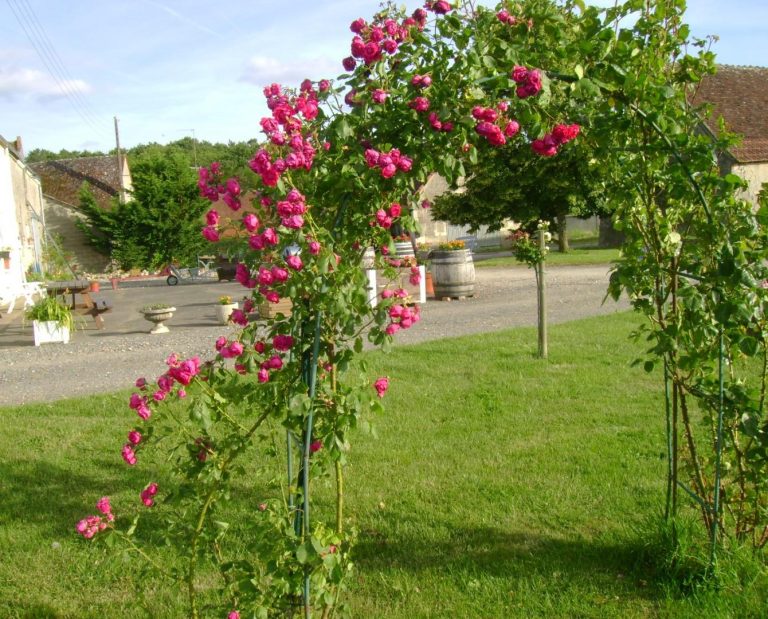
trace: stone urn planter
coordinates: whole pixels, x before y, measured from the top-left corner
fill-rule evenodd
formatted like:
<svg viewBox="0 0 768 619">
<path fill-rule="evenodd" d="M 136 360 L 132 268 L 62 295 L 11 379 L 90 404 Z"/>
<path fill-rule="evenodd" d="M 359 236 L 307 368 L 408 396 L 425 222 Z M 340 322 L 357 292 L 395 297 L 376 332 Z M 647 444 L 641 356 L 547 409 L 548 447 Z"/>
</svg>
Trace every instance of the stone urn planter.
<svg viewBox="0 0 768 619">
<path fill-rule="evenodd" d="M 215 308 L 217 319 L 220 325 L 224 325 L 228 324 L 230 316 L 233 310 L 239 309 L 238 302 L 225 304 L 221 303 L 216 305 Z"/>
<path fill-rule="evenodd" d="M 461 249 L 443 250 L 439 249 L 432 251 L 430 259 L 430 270 L 432 274 L 434 290 L 434 294 L 437 299 L 465 298 L 474 296 L 475 282 L 475 270 L 471 251 L 467 249 Z"/>
<path fill-rule="evenodd" d="M 160 334 L 169 332 L 169 328 L 164 323 L 172 318 L 173 314 L 176 310 L 176 308 L 171 306 L 148 306 L 140 310 L 147 321 L 152 322 L 155 326 L 150 330 L 149 334 Z"/>
</svg>

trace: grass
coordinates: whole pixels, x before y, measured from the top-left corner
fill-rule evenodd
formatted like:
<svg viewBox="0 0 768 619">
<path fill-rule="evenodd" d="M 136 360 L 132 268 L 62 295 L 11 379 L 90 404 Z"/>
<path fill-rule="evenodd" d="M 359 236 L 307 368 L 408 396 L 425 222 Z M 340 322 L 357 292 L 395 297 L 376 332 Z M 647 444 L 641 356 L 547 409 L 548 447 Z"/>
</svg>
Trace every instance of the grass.
<svg viewBox="0 0 768 619">
<path fill-rule="evenodd" d="M 547 255 L 546 264 L 553 266 L 573 266 L 599 264 L 607 264 L 619 259 L 619 249 L 581 248 L 577 247 L 564 254 L 557 251 L 552 251 Z M 512 256 L 503 256 L 505 257 L 490 258 L 486 260 L 479 260 L 475 261 L 475 266 L 480 268 L 487 267 L 514 267 L 527 268 L 523 264 L 519 262 Z"/>
<path fill-rule="evenodd" d="M 391 382 L 386 415 L 374 421 L 376 433 L 355 434 L 346 479 L 348 515 L 360 534 L 355 553 L 357 568 L 348 596 L 352 617 L 402 618 L 433 617 L 763 617 L 768 588 L 765 571 L 744 572 L 737 561 L 722 556 L 723 572 L 732 573 L 720 593 L 702 589 L 687 593 L 668 578 L 659 559 L 666 548 L 658 517 L 663 499 L 665 469 L 662 395 L 658 376 L 628 367 L 639 351 L 626 337 L 639 318 L 628 313 L 552 326 L 549 361 L 535 359 L 535 330 L 527 329 L 399 347 L 392 354 L 367 353 L 371 376 L 389 375 Z M 138 490 L 151 478 L 162 483 L 168 472 L 160 459 L 128 469 L 118 455 L 130 415 L 124 393 L 0 410 L 7 430 L 0 437 L 0 549 L 0 617 L 183 617 L 184 596 L 161 581 L 148 578 L 135 558 L 109 557 L 74 533 L 74 525 L 104 493 L 113 496 L 113 505 L 136 504 Z M 233 502 L 239 518 L 250 518 L 259 493 L 243 486 Z M 328 513 L 327 481 L 316 484 L 317 514 Z M 152 550 L 171 566 L 177 560 L 169 548 Z"/>
</svg>

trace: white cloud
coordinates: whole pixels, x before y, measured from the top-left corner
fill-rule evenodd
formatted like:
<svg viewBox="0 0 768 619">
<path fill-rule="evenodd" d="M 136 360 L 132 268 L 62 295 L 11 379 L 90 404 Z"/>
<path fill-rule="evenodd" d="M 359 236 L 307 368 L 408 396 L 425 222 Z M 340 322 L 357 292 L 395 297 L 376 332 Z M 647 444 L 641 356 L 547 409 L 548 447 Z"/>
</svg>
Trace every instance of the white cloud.
<svg viewBox="0 0 768 619">
<path fill-rule="evenodd" d="M 66 97 L 74 93 L 86 93 L 91 91 L 91 86 L 82 80 L 55 80 L 49 75 L 36 69 L 20 68 L 0 68 L 0 97 L 10 98 L 19 95 L 31 95 L 46 99 Z"/>
<path fill-rule="evenodd" d="M 270 57 L 257 55 L 250 57 L 239 80 L 254 84 L 260 87 L 275 82 L 289 86 L 296 86 L 305 78 L 316 80 L 334 77 L 340 73 L 340 63 L 331 61 L 325 58 L 319 59 L 298 59 L 287 62 Z"/>
</svg>

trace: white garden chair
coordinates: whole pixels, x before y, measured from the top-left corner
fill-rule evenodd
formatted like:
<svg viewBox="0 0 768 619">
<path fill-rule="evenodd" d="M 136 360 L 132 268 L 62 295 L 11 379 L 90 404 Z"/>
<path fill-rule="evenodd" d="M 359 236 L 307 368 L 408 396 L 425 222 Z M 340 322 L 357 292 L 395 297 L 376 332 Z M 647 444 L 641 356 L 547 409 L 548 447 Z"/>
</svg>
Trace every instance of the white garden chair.
<svg viewBox="0 0 768 619">
<path fill-rule="evenodd" d="M 0 284 L 0 307 L 8 304 L 6 315 L 10 315 L 15 307 L 17 300 L 23 297 L 24 301 L 24 310 L 32 306 L 35 302 L 35 295 L 42 299 L 46 294 L 46 288 L 38 282 L 21 282 L 15 285 L 5 284 Z"/>
</svg>

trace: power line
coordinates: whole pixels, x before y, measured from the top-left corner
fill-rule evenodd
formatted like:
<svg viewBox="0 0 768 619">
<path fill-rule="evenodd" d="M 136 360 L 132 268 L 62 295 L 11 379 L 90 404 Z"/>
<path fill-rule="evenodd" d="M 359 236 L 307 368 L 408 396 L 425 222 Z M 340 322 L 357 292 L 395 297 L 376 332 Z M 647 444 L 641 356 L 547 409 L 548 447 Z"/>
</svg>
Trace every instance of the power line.
<svg viewBox="0 0 768 619">
<path fill-rule="evenodd" d="M 75 81 L 69 73 L 66 67 L 49 38 L 43 26 L 40 22 L 29 3 L 28 0 L 15 0 L 17 4 L 22 10 L 26 9 L 27 18 L 37 33 L 39 40 L 53 62 L 53 66 L 58 70 L 59 76 L 64 78 L 63 82 L 79 103 L 88 116 L 98 124 L 99 120 L 79 91 L 69 85 Z"/>
<path fill-rule="evenodd" d="M 74 109 L 87 125 L 100 134 L 106 134 L 105 127 L 99 124 L 98 118 L 93 114 L 80 94 L 72 85 L 73 79 L 69 75 L 64 65 L 47 36 L 43 27 L 28 4 L 24 14 L 24 8 L 15 0 L 5 0 L 44 65 L 64 96 L 68 99 Z"/>
</svg>

